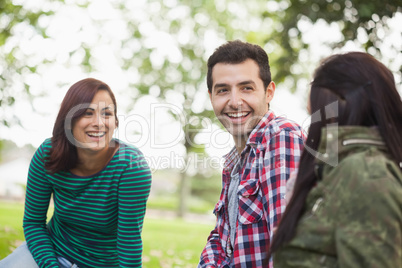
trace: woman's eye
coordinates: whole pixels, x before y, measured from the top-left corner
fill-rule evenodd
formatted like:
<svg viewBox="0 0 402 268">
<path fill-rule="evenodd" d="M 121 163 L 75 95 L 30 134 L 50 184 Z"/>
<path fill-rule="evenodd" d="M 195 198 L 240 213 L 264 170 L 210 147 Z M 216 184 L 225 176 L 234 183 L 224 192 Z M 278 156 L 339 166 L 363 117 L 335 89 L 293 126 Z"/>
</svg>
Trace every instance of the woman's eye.
<svg viewBox="0 0 402 268">
<path fill-rule="evenodd" d="M 92 116 L 93 112 L 89 110 L 88 109 L 85 113 L 85 116 Z"/>
<path fill-rule="evenodd" d="M 102 112 L 102 116 L 108 117 L 113 116 L 113 112 L 111 111 L 106 110 Z"/>
</svg>

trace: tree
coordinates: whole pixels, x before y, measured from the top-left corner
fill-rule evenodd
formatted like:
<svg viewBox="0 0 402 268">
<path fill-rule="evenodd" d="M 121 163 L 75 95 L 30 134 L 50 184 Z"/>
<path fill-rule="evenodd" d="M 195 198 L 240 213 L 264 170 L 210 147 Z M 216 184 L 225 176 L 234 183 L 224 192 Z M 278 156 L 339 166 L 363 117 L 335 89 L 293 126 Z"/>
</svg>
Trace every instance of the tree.
<svg viewBox="0 0 402 268">
<path fill-rule="evenodd" d="M 227 40 L 240 39 L 261 45 L 269 53 L 274 79 L 277 83 L 283 82 L 294 92 L 297 88 L 297 82 L 310 76 L 311 68 L 317 65 L 317 58 L 312 58 L 317 51 L 311 51 L 313 45 L 306 36 L 315 25 L 322 24 L 340 31 L 338 37 L 319 45 L 328 48 L 327 52 L 339 50 L 348 42 L 357 40 L 365 50 L 382 60 L 385 54 L 383 37 L 389 29 L 388 21 L 402 12 L 396 1 L 386 0 L 365 1 L 361 0 L 279 0 L 275 1 L 257 0 L 242 1 L 238 0 L 148 0 L 138 1 L 118 0 L 101 2 L 109 5 L 106 13 L 100 13 L 97 8 L 101 1 L 65 1 L 49 0 L 39 8 L 31 0 L 17 6 L 12 0 L 0 0 L 0 9 L 2 16 L 0 22 L 0 108 L 3 112 L 0 116 L 0 125 L 18 124 L 18 118 L 12 117 L 9 108 L 22 98 L 32 101 L 39 93 L 33 94 L 33 84 L 27 77 L 33 74 L 40 75 L 60 64 L 78 69 L 80 73 L 88 75 L 101 74 L 102 78 L 108 74 L 110 62 L 101 62 L 107 52 L 122 75 L 129 81 L 124 95 L 133 105 L 142 96 L 153 95 L 159 102 L 174 105 L 177 109 L 168 110 L 172 118 L 181 122 L 183 157 L 187 164 L 192 155 L 205 155 L 205 144 L 196 141 L 200 133 L 206 127 L 205 123 L 218 124 L 209 105 L 205 80 L 207 59 L 216 47 Z M 87 21 L 74 25 L 76 32 L 71 37 L 75 42 L 67 51 L 55 52 L 50 56 L 26 52 L 19 39 L 49 41 L 58 38 L 57 29 L 51 29 L 53 19 L 60 15 L 60 9 L 68 5 L 73 10 L 70 21 L 79 16 Z M 189 192 L 190 173 L 183 171 L 181 180 L 179 216 L 186 212 L 186 197 Z M 390 47 L 395 55 L 400 55 L 400 47 Z M 394 72 L 399 72 L 399 84 L 402 69 L 400 63 Z M 56 61 L 57 57 L 68 58 L 61 63 Z M 64 80 L 58 83 L 72 83 Z M 51 46 L 58 46 L 56 41 Z"/>
<path fill-rule="evenodd" d="M 276 79 L 283 82 L 286 78 L 292 76 L 294 89 L 298 78 L 305 77 L 312 71 L 312 67 L 305 64 L 307 60 L 305 55 L 311 44 L 305 37 L 306 33 L 313 25 L 325 22 L 332 31 L 323 34 L 328 36 L 340 31 L 340 37 L 320 44 L 322 48 L 326 46 L 333 51 L 339 51 L 349 42 L 358 42 L 363 49 L 377 58 L 392 69 L 397 76 L 397 82 L 401 84 L 402 66 L 401 62 L 393 64 L 394 57 L 402 52 L 400 44 L 400 36 L 402 32 L 399 27 L 399 38 L 393 43 L 387 37 L 391 30 L 389 24 L 390 19 L 402 13 L 401 2 L 396 0 L 377 0 L 373 1 L 357 0 L 288 0 L 284 1 L 268 1 L 267 8 L 260 14 L 263 18 L 275 21 L 276 25 L 271 32 L 265 34 L 262 42 L 274 47 L 275 53 Z M 317 64 L 316 59 L 311 63 L 314 68 Z M 318 52 L 312 51 L 310 55 Z M 294 67 L 301 66 L 301 68 Z"/>
<path fill-rule="evenodd" d="M 107 19 L 92 17 L 92 33 L 94 37 L 91 42 L 83 39 L 77 31 L 77 46 L 68 53 L 70 57 L 81 58 L 79 63 L 83 73 L 90 75 L 94 74 L 102 68 L 96 50 L 99 45 L 107 45 L 113 49 L 113 58 L 120 63 L 121 72 L 128 76 L 135 76 L 139 79 L 131 79 L 126 94 L 132 101 L 132 105 L 142 96 L 151 94 L 159 99 L 163 103 L 176 105 L 177 109 L 169 111 L 172 117 L 178 120 L 184 116 L 182 124 L 184 155 L 185 164 L 190 161 L 190 155 L 205 155 L 204 145 L 197 143 L 196 138 L 198 134 L 205 126 L 205 118 L 214 119 L 213 111 L 208 107 L 208 103 L 197 103 L 201 96 L 207 95 L 205 80 L 206 66 L 206 59 L 218 45 L 229 39 L 240 38 L 244 39 L 245 31 L 240 24 L 234 25 L 239 15 L 227 11 L 227 6 L 231 5 L 234 10 L 245 10 L 246 6 L 239 1 L 231 3 L 226 2 L 181 0 L 177 1 L 129 1 L 117 0 L 109 3 L 111 16 Z M 11 83 L 10 75 L 18 77 L 20 81 L 24 81 L 24 77 L 27 73 L 27 63 L 22 60 L 29 57 L 22 57 L 17 66 L 10 61 L 3 62 L 4 66 L 8 66 L 11 74 L 2 80 L 10 82 L 2 88 L 5 93 L 9 92 L 10 101 L 1 107 L 12 106 L 16 95 L 15 90 L 25 88 L 24 97 L 28 98 L 32 97 L 29 85 L 25 83 L 16 85 Z M 52 14 L 38 11 L 36 20 L 28 20 L 23 16 L 28 12 L 21 6 L 14 6 L 10 0 L 9 5 L 9 12 L 20 13 L 21 22 L 28 28 L 34 29 L 41 38 L 54 39 L 56 35 L 47 34 L 49 29 L 44 30 L 49 22 L 38 23 L 40 17 Z M 180 186 L 180 201 L 178 215 L 183 216 L 186 210 L 186 198 L 190 190 L 190 179 L 188 173 L 183 171 Z M 125 29 L 118 29 L 123 33 L 119 39 L 112 39 L 106 33 L 110 27 L 111 21 L 123 23 Z M 96 1 L 80 1 L 80 5 L 74 7 L 78 16 L 80 9 L 90 11 L 96 9 Z M 20 49 L 17 44 L 7 53 L 14 61 Z M 49 59 L 43 56 L 42 61 L 50 65 L 55 62 L 55 57 Z M 10 25 L 10 38 L 18 26 Z M 60 6 L 54 7 L 54 19 L 60 11 Z M 35 73 L 37 65 L 33 65 L 29 71 Z M 80 32 L 86 32 L 85 25 L 81 24 Z M 4 119 L 2 124 L 10 124 L 10 119 Z M 179 96 L 172 101 L 169 94 Z M 72 64 L 70 59 L 66 64 Z M 40 65 L 40 61 L 35 64 Z"/>
<path fill-rule="evenodd" d="M 205 79 L 206 71 L 206 59 L 215 47 L 223 42 L 237 37 L 243 39 L 246 32 L 242 29 L 236 29 L 229 27 L 238 18 L 236 14 L 227 13 L 224 2 L 222 10 L 217 10 L 216 1 L 200 1 L 182 0 L 178 1 L 149 1 L 144 8 L 147 12 L 146 23 L 131 17 L 132 10 L 120 7 L 123 15 L 129 23 L 128 28 L 130 32 L 127 39 L 123 41 L 123 48 L 137 41 L 142 49 L 124 60 L 123 68 L 130 68 L 134 63 L 142 79 L 138 83 L 132 84 L 131 88 L 137 88 L 140 94 L 149 94 L 151 87 L 156 95 L 165 102 L 170 102 L 166 96 L 171 92 L 179 93 L 184 98 L 174 100 L 171 104 L 177 105 L 182 112 L 178 114 L 171 110 L 172 116 L 179 120 L 180 116 L 184 114 L 184 122 L 182 122 L 183 144 L 185 153 L 184 162 L 188 165 L 191 155 L 205 155 L 204 145 L 196 143 L 196 137 L 205 127 L 203 118 L 214 119 L 213 111 L 207 107 L 207 103 L 201 104 L 198 108 L 194 105 L 198 99 L 207 92 Z M 181 218 L 187 210 L 187 198 L 190 192 L 191 177 L 185 170 L 181 175 L 179 189 L 180 199 L 178 209 L 178 214 Z M 149 45 L 149 39 L 164 37 L 164 46 Z M 213 43 L 212 47 L 205 42 Z M 166 47 L 170 48 L 165 52 Z"/>
<path fill-rule="evenodd" d="M 8 112 L 7 108 L 13 105 L 17 98 L 30 98 L 30 88 L 25 81 L 25 77 L 36 72 L 37 64 L 32 61 L 28 61 L 26 56 L 22 50 L 18 45 L 18 31 L 25 29 L 30 29 L 27 32 L 32 39 L 35 36 L 46 38 L 45 30 L 39 25 L 39 19 L 54 14 L 50 11 L 38 10 L 30 10 L 22 5 L 15 4 L 10 0 L 0 0 L 0 12 L 1 16 L 0 25 L 0 53 L 1 57 L 0 64 L 0 108 L 2 112 L 0 116 L 0 123 L 7 126 L 11 124 L 19 124 L 19 119 Z"/>
</svg>

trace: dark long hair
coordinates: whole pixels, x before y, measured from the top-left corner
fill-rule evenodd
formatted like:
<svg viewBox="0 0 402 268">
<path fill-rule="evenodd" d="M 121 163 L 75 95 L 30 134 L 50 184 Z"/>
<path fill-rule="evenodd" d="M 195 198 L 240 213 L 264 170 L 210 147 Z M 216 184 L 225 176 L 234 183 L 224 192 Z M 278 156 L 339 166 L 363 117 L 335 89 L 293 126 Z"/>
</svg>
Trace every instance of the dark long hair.
<svg viewBox="0 0 402 268">
<path fill-rule="evenodd" d="M 344 54 L 334 55 L 326 58 L 316 70 L 311 84 L 310 101 L 310 113 L 320 113 L 322 120 L 311 124 L 305 146 L 317 151 L 321 138 L 321 131 L 327 124 L 336 123 L 340 125 L 377 126 L 393 160 L 401 169 L 402 153 L 401 147 L 402 141 L 402 104 L 401 97 L 397 91 L 393 75 L 385 66 L 369 54 L 360 52 L 351 52 Z M 314 171 L 315 157 L 308 150 L 304 150 L 300 162 L 294 192 L 275 234 L 271 246 L 270 255 L 292 239 L 296 232 L 296 227 L 305 209 L 305 203 L 307 195 L 318 180 Z M 328 116 L 331 106 L 337 109 L 338 117 Z"/>
<path fill-rule="evenodd" d="M 76 147 L 73 143 L 69 141 L 69 136 L 72 137 L 72 129 L 74 124 L 85 112 L 95 95 L 100 90 L 105 90 L 109 93 L 114 105 L 116 121 L 117 123 L 117 107 L 115 97 L 109 86 L 103 82 L 92 78 L 88 78 L 79 81 L 72 85 L 67 92 L 63 100 L 53 128 L 53 134 L 51 139 L 52 145 L 49 155 L 45 162 L 45 167 L 49 173 L 55 173 L 61 171 L 67 171 L 75 167 L 78 163 L 78 159 Z"/>
</svg>

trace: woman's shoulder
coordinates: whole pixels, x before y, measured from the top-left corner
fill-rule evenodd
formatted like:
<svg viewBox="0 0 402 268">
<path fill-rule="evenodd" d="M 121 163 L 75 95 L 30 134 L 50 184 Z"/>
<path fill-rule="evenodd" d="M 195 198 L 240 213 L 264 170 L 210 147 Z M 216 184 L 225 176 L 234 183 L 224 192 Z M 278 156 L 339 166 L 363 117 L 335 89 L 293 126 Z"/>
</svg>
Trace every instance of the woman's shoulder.
<svg viewBox="0 0 402 268">
<path fill-rule="evenodd" d="M 386 194 L 396 191 L 400 192 L 402 189 L 402 174 L 400 170 L 393 161 L 389 158 L 387 154 L 379 150 L 371 148 L 372 149 L 351 154 L 341 161 L 330 176 L 333 177 L 335 176 L 339 178 L 339 184 L 341 189 L 346 192 L 350 191 L 354 193 L 359 192 L 364 193 L 368 193 L 367 197 L 371 199 L 373 195 Z"/>
<path fill-rule="evenodd" d="M 52 145 L 52 139 L 50 138 L 45 139 L 42 143 L 41 146 L 47 147 L 51 147 Z"/>
<path fill-rule="evenodd" d="M 149 166 L 146 158 L 143 154 L 140 149 L 133 145 L 123 141 L 116 139 L 113 140 L 120 146 L 109 165 L 115 166 L 119 166 L 128 168 L 133 169 L 149 170 Z"/>
<path fill-rule="evenodd" d="M 144 155 L 140 149 L 134 145 L 128 143 L 118 139 L 114 139 L 115 144 L 118 144 L 119 148 L 116 154 L 117 155 L 121 157 L 124 156 L 129 156 L 132 158 L 144 158 Z"/>
<path fill-rule="evenodd" d="M 357 172 L 360 174 L 365 173 L 371 178 L 375 178 L 382 177 L 387 174 L 391 166 L 395 165 L 394 161 L 392 161 L 387 153 L 380 149 L 375 147 L 372 147 L 365 150 L 360 151 L 352 153 L 347 156 L 341 160 L 339 167 L 344 172 L 348 173 L 353 172 Z"/>
<path fill-rule="evenodd" d="M 41 155 L 47 154 L 50 150 L 52 146 L 52 143 L 51 138 L 48 138 L 44 140 L 37 149 L 36 151 L 36 155 L 40 154 Z"/>
</svg>

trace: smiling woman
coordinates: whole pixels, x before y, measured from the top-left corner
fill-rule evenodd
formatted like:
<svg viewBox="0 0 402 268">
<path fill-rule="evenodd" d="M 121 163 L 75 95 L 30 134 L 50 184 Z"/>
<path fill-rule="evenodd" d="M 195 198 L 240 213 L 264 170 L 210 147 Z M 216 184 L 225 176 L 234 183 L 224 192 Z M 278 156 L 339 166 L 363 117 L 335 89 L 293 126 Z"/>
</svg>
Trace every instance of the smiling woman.
<svg viewBox="0 0 402 268">
<path fill-rule="evenodd" d="M 113 132 L 118 125 L 117 112 L 117 104 L 113 93 L 107 84 L 95 79 L 84 79 L 71 86 L 63 100 L 53 130 L 53 134 L 52 141 L 54 145 L 50 150 L 50 155 L 49 160 L 45 165 L 49 171 L 55 172 L 74 169 L 79 172 L 87 172 L 92 170 L 84 171 L 89 167 L 82 163 L 88 160 L 102 164 L 112 156 L 118 145 L 112 139 Z M 93 153 L 90 152 L 92 148 Z"/>
<path fill-rule="evenodd" d="M 108 85 L 98 80 L 89 78 L 77 82 L 68 91 L 63 101 L 53 129 L 53 137 L 44 141 L 32 158 L 28 176 L 23 225 L 26 242 L 7 257 L 0 262 L 0 267 L 82 267 L 142 267 L 142 243 L 141 234 L 147 199 L 149 194 L 151 182 L 150 170 L 142 154 L 137 148 L 112 137 L 115 129 L 118 125 L 116 113 L 117 108 L 113 93 Z M 54 201 L 54 214 L 46 226 L 46 217 L 52 193 Z"/>
<path fill-rule="evenodd" d="M 78 148 L 86 148 L 94 150 L 104 149 L 110 141 L 114 131 L 117 126 L 117 120 L 115 116 L 115 106 L 109 94 L 106 90 L 99 90 L 95 95 L 90 105 L 85 111 L 84 115 L 75 122 L 72 133 L 77 145 L 79 144 Z"/>
</svg>

